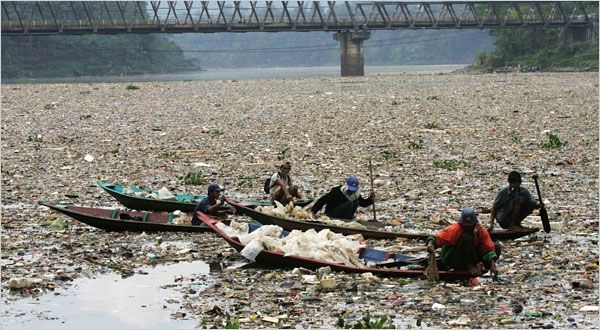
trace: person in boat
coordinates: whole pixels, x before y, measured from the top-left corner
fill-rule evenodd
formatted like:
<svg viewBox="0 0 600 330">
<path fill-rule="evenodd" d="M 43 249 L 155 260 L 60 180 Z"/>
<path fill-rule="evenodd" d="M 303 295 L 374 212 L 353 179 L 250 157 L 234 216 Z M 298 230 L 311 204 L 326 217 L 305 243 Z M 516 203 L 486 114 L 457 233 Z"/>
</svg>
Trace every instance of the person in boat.
<svg viewBox="0 0 600 330">
<path fill-rule="evenodd" d="M 511 171 L 508 176 L 508 181 L 509 185 L 499 191 L 493 203 L 490 215 L 490 220 L 489 231 L 493 230 L 495 219 L 503 229 L 517 231 L 527 229 L 520 224 L 524 219 L 536 209 L 543 207 L 543 203 L 534 201 L 530 192 L 525 188 L 521 186 L 521 174 L 515 171 Z"/>
<path fill-rule="evenodd" d="M 297 185 L 293 184 L 292 176 L 290 175 L 291 167 L 292 169 L 290 161 L 285 161 L 280 165 L 279 170 L 272 175 L 270 180 L 269 187 L 270 200 L 274 203 L 274 201 L 279 201 L 281 204 L 286 205 L 295 198 L 302 198 L 299 192 L 299 189 Z"/>
<path fill-rule="evenodd" d="M 468 270 L 474 277 L 482 274 L 489 270 L 494 278 L 497 277 L 498 273 L 496 262 L 500 255 L 501 249 L 499 244 L 494 244 L 486 228 L 479 223 L 475 209 L 468 207 L 462 209 L 459 222 L 450 225 L 433 236 L 429 237 L 426 242 L 428 252 L 433 253 L 437 247 L 441 247 L 441 262 L 447 269 L 462 270 Z"/>
<path fill-rule="evenodd" d="M 364 207 L 372 205 L 375 196 L 373 191 L 367 198 L 363 198 L 361 194 L 360 194 L 359 181 L 355 176 L 348 177 L 343 185 L 333 187 L 329 192 L 317 200 L 311 209 L 311 213 L 315 214 L 321 210 L 325 205 L 325 209 L 324 213 L 329 217 L 349 220 L 354 218 L 355 213 L 359 206 Z"/>
<path fill-rule="evenodd" d="M 193 213 L 192 220 L 192 225 L 199 225 L 203 222 L 197 217 L 196 212 L 199 211 L 206 214 L 219 217 L 224 218 L 229 214 L 234 214 L 234 210 L 230 208 L 226 210 L 222 210 L 220 209 L 224 203 L 224 197 L 221 193 L 225 190 L 220 185 L 212 183 L 208 185 L 208 192 L 206 197 L 199 201 Z"/>
</svg>

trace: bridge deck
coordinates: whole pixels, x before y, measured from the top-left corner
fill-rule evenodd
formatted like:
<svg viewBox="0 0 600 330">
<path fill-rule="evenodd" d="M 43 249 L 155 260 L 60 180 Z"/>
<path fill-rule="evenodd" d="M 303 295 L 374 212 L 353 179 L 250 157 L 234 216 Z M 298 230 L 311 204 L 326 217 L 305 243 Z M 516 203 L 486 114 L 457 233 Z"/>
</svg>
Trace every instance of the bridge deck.
<svg viewBox="0 0 600 330">
<path fill-rule="evenodd" d="M 2 14 L 1 35 L 64 34 L 173 33 L 260 32 L 299 31 L 348 31 L 394 29 L 439 29 L 544 27 L 589 27 L 596 23 L 598 15 L 587 12 L 597 12 L 598 2 L 577 1 L 521 2 L 409 2 L 289 1 L 112 1 L 34 1 L 1 1 Z"/>
</svg>

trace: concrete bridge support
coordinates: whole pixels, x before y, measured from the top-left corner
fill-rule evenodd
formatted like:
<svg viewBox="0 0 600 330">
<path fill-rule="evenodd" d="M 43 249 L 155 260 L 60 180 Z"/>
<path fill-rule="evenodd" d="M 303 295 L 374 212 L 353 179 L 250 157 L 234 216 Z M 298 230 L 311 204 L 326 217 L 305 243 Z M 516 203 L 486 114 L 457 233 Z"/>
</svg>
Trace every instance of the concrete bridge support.
<svg viewBox="0 0 600 330">
<path fill-rule="evenodd" d="M 341 62 L 341 76 L 364 76 L 364 54 L 362 45 L 363 41 L 370 38 L 370 32 L 366 31 L 354 32 L 345 31 L 343 32 L 336 32 L 334 35 L 334 39 L 340 42 Z"/>
<path fill-rule="evenodd" d="M 567 27 L 565 31 L 565 42 L 567 46 L 571 46 L 575 43 L 584 42 L 592 39 L 593 35 L 593 27 Z"/>
</svg>

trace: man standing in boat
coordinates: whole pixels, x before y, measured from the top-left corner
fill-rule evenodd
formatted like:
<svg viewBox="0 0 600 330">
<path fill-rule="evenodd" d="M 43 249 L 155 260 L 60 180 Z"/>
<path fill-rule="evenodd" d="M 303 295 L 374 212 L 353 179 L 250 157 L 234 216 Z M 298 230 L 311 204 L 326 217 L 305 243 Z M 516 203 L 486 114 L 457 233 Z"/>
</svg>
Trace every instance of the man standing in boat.
<svg viewBox="0 0 600 330">
<path fill-rule="evenodd" d="M 365 200 L 360 193 L 359 182 L 357 178 L 353 176 L 349 176 L 346 180 L 344 185 L 333 187 L 327 194 L 323 196 L 315 203 L 311 209 L 311 213 L 315 214 L 325 206 L 325 214 L 331 218 L 346 219 L 350 220 L 353 219 L 358 206 L 365 207 L 373 204 L 374 194 L 373 190 Z"/>
<path fill-rule="evenodd" d="M 221 193 L 225 190 L 220 185 L 212 183 L 208 185 L 208 192 L 207 197 L 203 198 L 197 205 L 193 213 L 192 220 L 192 225 L 199 225 L 203 222 L 196 216 L 196 212 L 199 211 L 206 214 L 219 217 L 225 217 L 229 214 L 234 214 L 235 212 L 233 209 L 229 208 L 227 210 L 223 210 L 219 209 L 224 205 L 224 197 Z"/>
<path fill-rule="evenodd" d="M 536 209 L 543 208 L 543 203 L 534 201 L 530 192 L 525 188 L 521 186 L 521 174 L 515 171 L 511 171 L 508 176 L 508 181 L 509 185 L 498 192 L 492 207 L 490 217 L 490 222 L 489 231 L 493 230 L 496 219 L 502 228 L 514 231 L 526 230 L 521 224 L 523 220 Z"/>
<path fill-rule="evenodd" d="M 497 277 L 498 273 L 496 262 L 500 254 L 500 246 L 493 243 L 487 229 L 482 226 L 479 222 L 475 209 L 468 207 L 462 209 L 459 222 L 453 224 L 438 232 L 435 236 L 431 236 L 426 240 L 427 251 L 433 254 L 436 248 L 441 247 L 441 261 L 443 265 L 449 269 L 460 270 L 467 270 L 474 276 L 481 275 L 489 269 L 493 277 Z"/>
<path fill-rule="evenodd" d="M 274 205 L 274 201 L 279 201 L 281 204 L 286 205 L 295 198 L 302 198 L 299 192 L 298 186 L 293 184 L 292 178 L 290 174 L 291 168 L 291 164 L 289 161 L 285 161 L 280 165 L 279 170 L 272 175 L 269 184 L 269 190 L 270 198 Z"/>
</svg>

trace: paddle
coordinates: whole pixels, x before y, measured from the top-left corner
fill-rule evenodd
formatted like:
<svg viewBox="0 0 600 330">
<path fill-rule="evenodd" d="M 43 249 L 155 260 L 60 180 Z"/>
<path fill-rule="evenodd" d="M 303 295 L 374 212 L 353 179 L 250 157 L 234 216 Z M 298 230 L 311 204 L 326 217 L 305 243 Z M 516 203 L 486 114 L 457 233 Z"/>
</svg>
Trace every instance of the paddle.
<svg viewBox="0 0 600 330">
<path fill-rule="evenodd" d="M 547 211 L 545 207 L 541 207 L 539 213 L 543 226 L 544 231 L 548 234 L 551 230 L 550 224 Z M 542 203 L 542 199 L 537 178 L 538 180 L 538 175 L 536 174 L 532 176 L 534 180 L 538 196 L 539 202 Z"/>
<path fill-rule="evenodd" d="M 428 251 L 428 259 L 427 266 L 424 272 L 429 282 L 435 282 L 439 280 L 439 274 L 435 252 Z"/>
<path fill-rule="evenodd" d="M 370 176 L 371 192 L 374 192 L 373 176 L 372 171 L 372 165 L 371 158 L 369 158 L 369 168 Z M 373 220 L 376 221 L 377 221 L 376 216 L 376 211 L 374 197 L 373 198 L 372 202 L 373 210 Z"/>
</svg>

